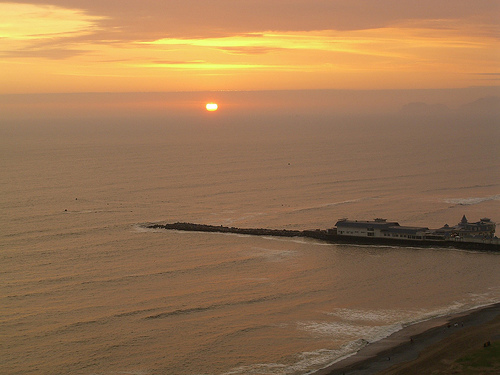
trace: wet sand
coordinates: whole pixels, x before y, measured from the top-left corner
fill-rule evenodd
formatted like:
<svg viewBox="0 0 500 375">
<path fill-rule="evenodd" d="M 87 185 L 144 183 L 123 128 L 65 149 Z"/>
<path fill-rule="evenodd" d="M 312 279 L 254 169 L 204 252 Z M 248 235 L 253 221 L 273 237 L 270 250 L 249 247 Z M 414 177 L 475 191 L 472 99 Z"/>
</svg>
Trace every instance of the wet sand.
<svg viewBox="0 0 500 375">
<path fill-rule="evenodd" d="M 468 312 L 437 318 L 409 326 L 380 341 L 371 344 L 362 349 L 356 354 L 315 373 L 313 375 L 366 375 L 371 374 L 386 375 L 431 373 L 438 370 L 440 374 L 453 373 L 461 373 L 454 361 L 470 352 L 482 348 L 485 342 L 500 340 L 500 303 L 488 307 L 476 309 Z"/>
</svg>

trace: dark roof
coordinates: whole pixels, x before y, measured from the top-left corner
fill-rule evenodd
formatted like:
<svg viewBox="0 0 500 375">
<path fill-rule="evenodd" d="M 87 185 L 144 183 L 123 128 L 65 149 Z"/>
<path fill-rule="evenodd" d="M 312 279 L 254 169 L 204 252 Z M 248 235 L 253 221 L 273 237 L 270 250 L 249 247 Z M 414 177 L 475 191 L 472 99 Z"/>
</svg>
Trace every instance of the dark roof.
<svg viewBox="0 0 500 375">
<path fill-rule="evenodd" d="M 370 221 L 357 221 L 343 220 L 339 220 L 336 224 L 336 228 L 360 228 L 364 229 L 371 228 L 380 230 L 384 230 L 388 232 L 396 233 L 415 234 L 418 232 L 424 232 L 430 230 L 426 227 L 413 227 L 401 226 L 396 222 L 388 222 L 380 220 Z"/>
<path fill-rule="evenodd" d="M 424 232 L 429 230 L 429 228 L 423 227 L 411 227 L 403 226 L 400 226 L 396 227 L 390 227 L 388 228 L 388 232 L 399 233 L 411 234 L 415 234 L 418 232 Z"/>
<path fill-rule="evenodd" d="M 336 224 L 337 228 L 341 227 L 368 228 L 368 227 L 373 228 L 382 229 L 387 228 L 393 226 L 399 226 L 399 223 L 395 222 L 377 221 L 359 221 L 343 220 L 339 220 Z"/>
</svg>

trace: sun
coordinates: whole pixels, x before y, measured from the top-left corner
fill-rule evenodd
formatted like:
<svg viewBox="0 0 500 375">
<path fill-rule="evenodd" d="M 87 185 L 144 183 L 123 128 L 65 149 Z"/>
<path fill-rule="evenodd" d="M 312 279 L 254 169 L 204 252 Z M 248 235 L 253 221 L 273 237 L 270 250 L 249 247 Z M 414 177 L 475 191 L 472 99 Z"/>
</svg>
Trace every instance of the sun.
<svg viewBox="0 0 500 375">
<path fill-rule="evenodd" d="M 207 103 L 206 106 L 206 110 L 211 112 L 219 110 L 218 109 L 218 105 L 215 103 L 214 103 L 210 102 L 212 103 Z"/>
</svg>

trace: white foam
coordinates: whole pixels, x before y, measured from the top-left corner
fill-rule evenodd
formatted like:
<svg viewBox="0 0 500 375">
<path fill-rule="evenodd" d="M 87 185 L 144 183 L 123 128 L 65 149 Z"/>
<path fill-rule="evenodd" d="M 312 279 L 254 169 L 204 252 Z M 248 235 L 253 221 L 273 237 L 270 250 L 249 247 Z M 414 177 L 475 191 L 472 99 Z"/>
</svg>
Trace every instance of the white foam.
<svg viewBox="0 0 500 375">
<path fill-rule="evenodd" d="M 223 375 L 256 374 L 285 375 L 311 374 L 322 368 L 329 366 L 353 355 L 366 345 L 379 341 L 410 325 L 437 317 L 463 312 L 479 306 L 470 306 L 459 301 L 455 302 L 449 305 L 435 310 L 384 310 L 338 309 L 326 315 L 339 317 L 345 321 L 328 322 L 309 321 L 297 323 L 297 328 L 318 336 L 341 337 L 351 341 L 337 349 L 322 349 L 298 354 L 297 361 L 286 366 L 279 364 L 248 366 L 239 369 L 240 372 L 230 372 Z M 484 302 L 489 299 L 487 295 L 480 294 L 473 296 Z M 363 324 L 363 322 L 377 322 L 388 323 L 381 325 L 373 325 Z"/>
<path fill-rule="evenodd" d="M 444 200 L 445 202 L 450 204 L 465 205 L 474 205 L 489 201 L 491 201 L 500 200 L 500 194 L 497 194 L 499 195 L 495 195 L 486 197 L 480 197 L 458 198 L 449 198 Z"/>
<path fill-rule="evenodd" d="M 132 226 L 133 232 L 143 233 L 152 232 L 162 232 L 163 230 L 159 228 L 149 228 L 147 227 L 143 224 L 135 224 L 133 225 Z"/>
<path fill-rule="evenodd" d="M 371 342 L 380 339 L 377 330 L 366 330 L 364 333 L 362 328 L 355 328 L 367 326 L 371 328 L 374 323 L 378 328 L 379 326 L 382 337 L 386 337 L 384 331 L 393 333 L 402 328 L 420 322 L 434 318 L 444 316 L 469 310 L 479 305 L 485 305 L 495 302 L 484 295 L 477 296 L 477 303 L 472 306 L 459 301 L 455 301 L 450 305 L 431 310 L 422 309 L 416 310 L 374 310 L 352 309 L 337 309 L 331 312 L 325 312 L 326 315 L 340 318 L 346 324 L 345 329 L 349 329 L 349 325 L 353 327 L 353 330 L 366 335 L 365 338 Z M 372 336 L 373 332 L 376 335 Z"/>
<path fill-rule="evenodd" d="M 370 322 L 377 322 L 387 324 L 395 323 L 410 318 L 419 314 L 419 311 L 386 310 L 374 310 L 352 309 L 342 309 L 340 308 L 330 312 L 325 313 L 330 316 L 335 316 L 340 318 L 345 321 Z"/>
<path fill-rule="evenodd" d="M 304 352 L 299 355 L 300 360 L 289 367 L 290 371 L 289 374 L 298 373 L 302 373 L 306 371 L 310 372 L 313 368 L 314 371 L 332 364 L 352 355 L 368 344 L 365 340 L 360 339 L 350 342 L 338 349 L 321 349 L 310 352 Z"/>
<path fill-rule="evenodd" d="M 338 349 L 319 349 L 314 351 L 298 353 L 296 362 L 289 364 L 272 363 L 264 364 L 259 364 L 237 367 L 223 373 L 222 375 L 284 375 L 291 375 L 309 373 L 313 372 L 339 361 L 354 354 L 369 343 L 361 339 L 350 342 Z"/>
<path fill-rule="evenodd" d="M 252 251 L 249 255 L 265 258 L 267 261 L 276 262 L 284 261 L 290 258 L 297 256 L 298 252 L 293 250 L 282 250 L 270 249 L 259 247 L 252 247 Z"/>
<path fill-rule="evenodd" d="M 373 197 L 362 197 L 364 198 L 353 199 L 336 202 L 332 202 L 323 204 L 321 205 L 309 207 L 305 207 L 293 210 L 294 212 L 298 212 L 314 210 L 325 208 L 334 207 L 341 205 L 349 204 L 351 203 L 355 203 L 375 198 Z"/>
<path fill-rule="evenodd" d="M 262 374 L 262 375 L 267 374 L 277 374 L 275 375 L 287 374 L 286 369 L 286 365 L 274 363 L 268 364 L 258 364 L 245 366 L 241 366 L 230 370 L 220 375 L 234 375 L 247 374 L 251 375 Z"/>
<path fill-rule="evenodd" d="M 314 352 L 306 352 L 299 355 L 300 360 L 295 364 L 288 367 L 288 371 L 279 374 L 296 374 L 296 370 L 301 369 L 309 374 L 333 364 L 353 355 L 363 347 L 371 343 L 379 341 L 399 331 L 407 326 L 434 318 L 470 310 L 472 306 L 456 301 L 450 305 L 434 310 L 415 310 L 411 311 L 399 310 L 374 310 L 338 309 L 333 312 L 326 313 L 326 315 L 339 317 L 344 321 L 328 322 L 309 321 L 297 323 L 297 328 L 316 336 L 327 337 L 340 337 L 353 340 L 339 349 L 324 349 Z M 487 300 L 487 296 L 477 295 L 478 300 Z M 368 323 L 386 323 L 382 325 L 369 325 Z"/>
<path fill-rule="evenodd" d="M 306 244 L 310 246 L 336 246 L 336 244 L 324 242 L 320 242 L 312 238 L 308 239 L 296 239 L 301 237 L 292 237 L 270 236 L 264 236 L 261 238 L 264 238 L 268 240 L 286 242 L 290 242 L 300 244 Z"/>
<path fill-rule="evenodd" d="M 344 322 L 314 322 L 301 322 L 297 324 L 298 328 L 318 336 L 324 336 L 339 337 L 355 339 L 361 338 L 369 342 L 377 341 L 401 329 L 402 325 L 399 323 L 389 325 L 375 326 L 356 324 L 352 324 Z"/>
<path fill-rule="evenodd" d="M 496 296 L 500 295 L 499 294 L 500 287 L 494 286 L 496 287 L 490 287 L 488 292 L 480 293 L 469 293 L 470 300 L 476 305 L 486 305 L 494 303 L 498 302 Z"/>
</svg>

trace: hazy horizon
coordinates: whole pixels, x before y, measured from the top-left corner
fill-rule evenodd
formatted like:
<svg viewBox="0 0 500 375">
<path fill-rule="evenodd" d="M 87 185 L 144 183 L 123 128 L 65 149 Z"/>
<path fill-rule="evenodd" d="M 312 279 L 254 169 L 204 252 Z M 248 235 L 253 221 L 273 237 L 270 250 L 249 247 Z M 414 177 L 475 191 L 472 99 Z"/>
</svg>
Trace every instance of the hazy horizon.
<svg viewBox="0 0 500 375">
<path fill-rule="evenodd" d="M 409 117 L 420 116 L 458 115 L 463 114 L 492 117 L 499 117 L 500 86 L 489 86 L 458 89 L 396 90 L 284 90 L 176 92 L 128 93 L 52 93 L 26 94 L 0 94 L 0 108 L 4 122 L 31 118 L 42 122 L 49 119 L 75 116 L 84 118 L 101 116 L 112 117 L 134 116 L 149 117 L 168 120 L 169 116 L 181 116 L 196 117 L 213 121 L 221 120 L 228 116 L 246 117 L 251 116 L 280 115 L 343 116 L 386 115 L 397 115 Z M 217 113 L 207 114 L 204 108 L 205 103 L 215 101 L 220 105 Z"/>
</svg>

